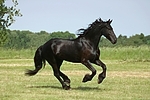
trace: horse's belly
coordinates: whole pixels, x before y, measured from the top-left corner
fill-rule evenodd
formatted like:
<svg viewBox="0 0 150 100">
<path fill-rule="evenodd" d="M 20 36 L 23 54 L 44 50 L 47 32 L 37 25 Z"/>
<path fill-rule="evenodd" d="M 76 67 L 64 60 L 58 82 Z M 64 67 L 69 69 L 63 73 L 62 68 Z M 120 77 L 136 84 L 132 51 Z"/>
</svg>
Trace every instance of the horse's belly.
<svg viewBox="0 0 150 100">
<path fill-rule="evenodd" d="M 59 53 L 56 55 L 57 57 L 58 58 L 66 61 L 78 63 L 79 62 L 81 62 L 80 57 L 79 55 L 71 53 L 67 52 L 69 53 Z"/>
</svg>

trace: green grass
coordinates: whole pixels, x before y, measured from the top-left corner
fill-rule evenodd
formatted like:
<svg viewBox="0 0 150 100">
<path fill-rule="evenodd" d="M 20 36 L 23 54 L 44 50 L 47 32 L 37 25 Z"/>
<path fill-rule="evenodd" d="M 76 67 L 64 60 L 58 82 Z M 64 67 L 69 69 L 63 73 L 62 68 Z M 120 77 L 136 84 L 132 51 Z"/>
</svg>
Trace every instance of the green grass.
<svg viewBox="0 0 150 100">
<path fill-rule="evenodd" d="M 97 84 L 97 76 L 95 76 L 91 82 L 83 83 L 81 82 L 83 77 L 86 73 L 90 73 L 90 71 L 82 65 L 80 64 L 76 64 L 65 62 L 63 63 L 62 68 L 63 72 L 67 74 L 71 80 L 71 85 L 72 89 L 67 91 L 62 89 L 61 85 L 53 75 L 53 73 L 51 67 L 47 64 L 45 69 L 42 69 L 36 76 L 30 77 L 24 76 L 24 71 L 27 69 L 33 69 L 33 60 L 31 59 L 4 59 L 0 61 L 0 99 L 3 100 L 38 100 L 36 99 L 43 100 L 101 100 L 99 99 L 106 100 L 145 100 L 150 99 L 150 94 L 149 96 L 150 90 L 150 62 L 133 62 L 123 61 L 121 62 L 117 60 L 104 60 L 108 68 L 107 72 L 107 76 L 103 83 L 101 84 Z M 101 72 L 102 71 L 100 67 L 94 65 L 94 67 L 98 70 L 97 74 Z"/>
<path fill-rule="evenodd" d="M 100 48 L 101 52 L 101 59 L 106 60 L 121 60 L 125 61 L 129 60 L 144 61 L 150 61 L 150 46 L 142 46 L 138 47 L 117 47 L 111 48 L 107 47 L 106 49 L 106 47 Z M 0 59 L 11 59 L 9 58 L 14 59 L 32 59 L 34 56 L 34 52 L 35 54 L 36 49 L 26 49 L 18 50 L 10 49 L 6 49 L 0 48 Z"/>
<path fill-rule="evenodd" d="M 109 48 L 102 48 L 101 51 L 101 57 L 102 59 L 121 60 L 129 60 L 144 61 L 148 61 L 146 60 L 150 61 L 150 46 L 142 46 L 138 47 L 125 47 Z"/>
<path fill-rule="evenodd" d="M 36 50 L 35 48 L 35 50 L 31 49 L 24 49 L 20 50 L 10 49 L 6 49 L 0 48 L 0 59 L 27 59 L 31 58 L 29 59 L 33 58 L 34 54 Z"/>
<path fill-rule="evenodd" d="M 66 91 L 62 89 L 61 85 L 58 81 L 54 76 L 51 68 L 47 63 L 45 69 L 40 70 L 38 74 L 32 77 L 25 76 L 24 73 L 26 69 L 33 69 L 34 67 L 33 58 L 35 50 L 8 50 L 0 49 L 0 100 L 146 100 L 150 99 L 150 53 L 150 47 L 140 47 L 136 48 L 130 47 L 123 47 L 121 48 L 101 48 L 101 58 L 103 62 L 107 65 L 107 76 L 105 80 L 101 84 L 97 84 L 97 79 L 98 75 L 102 70 L 100 66 L 93 65 L 97 70 L 97 74 L 91 82 L 82 83 L 82 79 L 86 73 L 91 73 L 87 68 L 80 64 L 64 62 L 61 69 L 64 73 L 68 75 L 71 80 L 71 90 Z"/>
</svg>

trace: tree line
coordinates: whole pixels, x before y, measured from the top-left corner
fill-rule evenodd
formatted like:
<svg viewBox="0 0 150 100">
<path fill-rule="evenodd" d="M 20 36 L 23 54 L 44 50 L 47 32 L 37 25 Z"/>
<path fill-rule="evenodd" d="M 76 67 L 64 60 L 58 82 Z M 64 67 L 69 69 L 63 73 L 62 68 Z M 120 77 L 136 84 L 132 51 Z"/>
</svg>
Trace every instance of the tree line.
<svg viewBox="0 0 150 100">
<path fill-rule="evenodd" d="M 7 36 L 7 40 L 5 42 L 2 46 L 4 47 L 2 48 L 15 49 L 23 49 L 36 48 L 43 44 L 47 41 L 53 38 L 60 38 L 67 39 L 71 39 L 75 38 L 75 34 L 71 33 L 67 32 L 69 31 L 63 32 L 59 31 L 57 32 L 49 33 L 45 31 L 35 32 L 28 31 L 12 30 L 13 31 L 9 30 L 8 31 Z"/>
<path fill-rule="evenodd" d="M 2 47 L 4 48 L 11 49 L 33 49 L 37 48 L 41 45 L 45 43 L 47 41 L 53 38 L 59 38 L 68 39 L 72 39 L 76 38 L 76 35 L 67 31 L 65 32 L 61 32 L 61 31 L 49 33 L 45 31 L 35 32 L 27 31 L 13 30 L 9 30 L 7 35 L 7 39 L 3 45 Z M 121 35 L 118 36 L 117 44 L 114 45 L 109 42 L 109 40 L 108 40 L 104 37 L 101 38 L 99 46 L 104 47 L 111 47 L 118 46 L 116 47 L 129 46 L 137 46 L 146 45 L 150 46 L 150 35 L 146 36 L 145 37 L 143 33 L 141 33 L 129 37 Z"/>
</svg>

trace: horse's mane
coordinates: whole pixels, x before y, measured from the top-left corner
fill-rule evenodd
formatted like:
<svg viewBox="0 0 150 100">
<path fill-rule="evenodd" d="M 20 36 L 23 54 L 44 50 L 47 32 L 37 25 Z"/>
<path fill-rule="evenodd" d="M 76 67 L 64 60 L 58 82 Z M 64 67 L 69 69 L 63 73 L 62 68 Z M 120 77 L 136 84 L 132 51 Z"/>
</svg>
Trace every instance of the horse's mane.
<svg viewBox="0 0 150 100">
<path fill-rule="evenodd" d="M 100 19 L 102 18 L 98 19 L 91 24 L 89 24 L 88 28 L 84 29 L 85 28 L 82 28 L 78 30 L 78 34 L 76 34 L 80 36 L 78 37 L 82 36 L 85 36 L 92 28 L 93 30 L 93 26 L 94 27 L 98 24 L 102 23 L 103 21 Z"/>
</svg>

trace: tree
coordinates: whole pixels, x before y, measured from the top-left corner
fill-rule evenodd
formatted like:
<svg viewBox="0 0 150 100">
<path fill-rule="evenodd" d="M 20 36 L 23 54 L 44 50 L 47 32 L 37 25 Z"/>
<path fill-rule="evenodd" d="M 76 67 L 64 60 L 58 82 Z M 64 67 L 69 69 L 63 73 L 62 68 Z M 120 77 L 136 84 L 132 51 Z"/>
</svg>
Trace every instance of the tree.
<svg viewBox="0 0 150 100">
<path fill-rule="evenodd" d="M 128 40 L 127 36 L 122 36 L 121 33 L 118 37 L 117 41 L 117 45 L 120 46 L 127 46 L 128 44 L 127 40 L 128 42 Z"/>
<path fill-rule="evenodd" d="M 149 45 L 150 47 L 150 35 L 149 35 L 145 37 L 143 41 L 145 45 Z"/>
<path fill-rule="evenodd" d="M 18 31 L 16 31 L 15 29 L 14 31 L 10 31 L 8 34 L 8 38 L 6 42 L 3 46 L 7 48 L 14 49 L 25 49 L 31 47 L 27 44 L 29 44 L 31 39 L 29 38 L 28 34 L 27 34 L 23 31 L 16 30 Z"/>
<path fill-rule="evenodd" d="M 53 38 L 60 38 L 67 39 L 71 39 L 75 38 L 75 35 L 71 33 L 67 32 L 69 31 L 64 32 L 58 31 L 59 32 L 54 32 L 50 34 L 50 37 Z"/>
<path fill-rule="evenodd" d="M 136 34 L 132 36 L 128 39 L 128 44 L 134 46 L 139 46 L 144 44 L 144 34 L 142 33 L 140 34 Z"/>
<path fill-rule="evenodd" d="M 6 39 L 7 37 L 6 36 L 8 31 L 7 30 L 8 27 L 15 21 L 14 18 L 16 16 L 22 16 L 22 14 L 21 14 L 19 9 L 16 8 L 16 7 L 18 4 L 17 0 L 12 0 L 13 4 L 12 6 L 8 6 L 5 4 L 6 0 L 0 0 L 0 44 L 4 44 L 3 43 Z"/>
<path fill-rule="evenodd" d="M 30 49 L 28 48 L 32 49 L 36 48 L 43 44 L 47 41 L 53 38 L 60 38 L 67 39 L 71 39 L 75 38 L 75 34 L 69 33 L 68 31 L 64 32 L 57 32 L 49 33 L 45 31 L 35 32 L 37 33 L 32 32 L 27 30 L 28 31 L 12 30 L 8 30 L 10 31 L 7 36 L 8 38 L 3 46 L 4 48 L 11 49 Z"/>
</svg>

